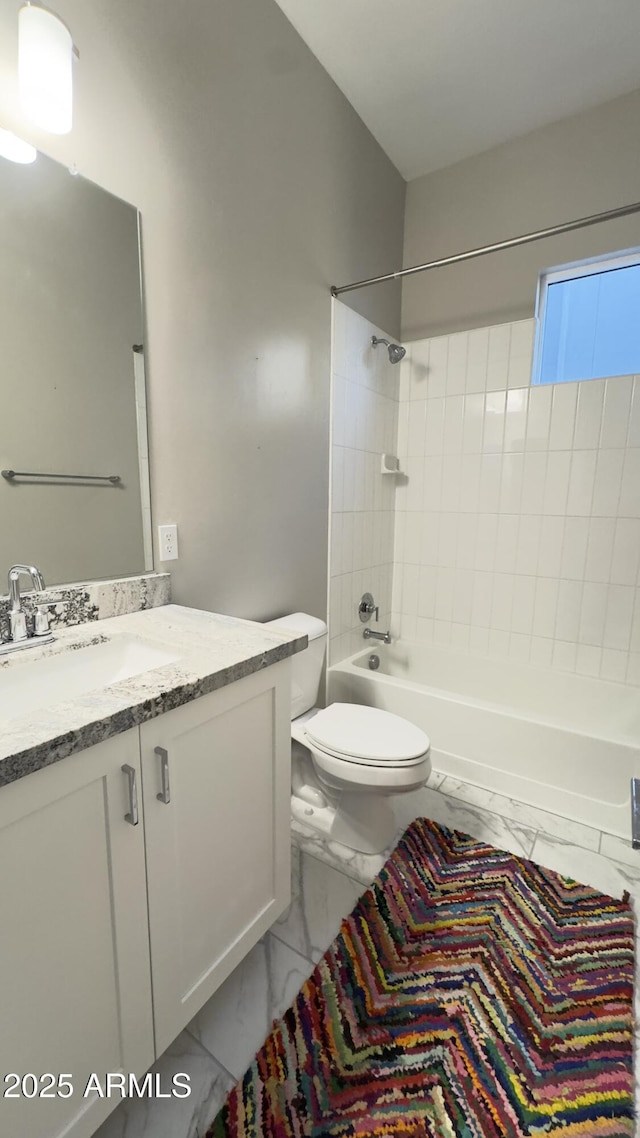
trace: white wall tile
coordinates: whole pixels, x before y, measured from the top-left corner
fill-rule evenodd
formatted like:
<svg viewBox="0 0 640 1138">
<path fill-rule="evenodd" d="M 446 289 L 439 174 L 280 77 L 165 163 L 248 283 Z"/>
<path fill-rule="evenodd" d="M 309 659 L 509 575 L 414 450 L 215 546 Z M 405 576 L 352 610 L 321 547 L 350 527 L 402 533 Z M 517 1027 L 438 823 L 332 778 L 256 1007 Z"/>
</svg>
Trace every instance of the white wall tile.
<svg viewBox="0 0 640 1138">
<path fill-rule="evenodd" d="M 623 377 L 619 376 L 605 380 L 605 393 L 600 442 L 602 448 L 622 447 L 626 445 L 630 413 L 633 380 L 631 376 Z"/>
<path fill-rule="evenodd" d="M 498 518 L 497 514 L 479 514 L 478 519 L 475 568 L 484 572 L 493 570 L 495 562 L 495 553 L 497 534 Z"/>
<path fill-rule="evenodd" d="M 576 671 L 581 674 L 593 677 L 599 676 L 600 672 L 602 656 L 602 648 L 589 645 L 578 644 L 576 660 Z"/>
<path fill-rule="evenodd" d="M 592 515 L 597 516 L 611 517 L 617 515 L 622 481 L 622 476 L 625 454 L 622 449 L 605 449 L 598 452 L 592 509 Z"/>
<path fill-rule="evenodd" d="M 633 376 L 633 388 L 632 403 L 630 412 L 627 445 L 631 447 L 640 447 L 640 376 Z"/>
<path fill-rule="evenodd" d="M 452 616 L 454 624 L 470 625 L 472 609 L 474 572 L 466 569 L 457 569 L 454 578 L 454 592 Z M 461 643 L 461 635 L 458 631 L 455 638 L 459 647 Z"/>
<path fill-rule="evenodd" d="M 430 511 L 438 511 L 441 506 L 442 482 L 442 458 L 438 456 L 429 456 L 424 460 L 423 471 L 424 488 L 423 509 Z M 398 487 L 396 494 L 396 509 L 398 506 Z"/>
<path fill-rule="evenodd" d="M 569 515 L 576 515 L 586 517 L 591 514 L 597 457 L 597 452 L 593 450 L 574 450 L 572 455 L 570 473 L 569 488 L 566 508 Z"/>
<path fill-rule="evenodd" d="M 572 516 L 565 519 L 560 575 L 562 578 L 582 581 L 585 576 L 587 550 L 589 535 L 589 518 Z"/>
<path fill-rule="evenodd" d="M 617 518 L 616 523 L 610 574 L 611 584 L 636 585 L 640 563 L 640 520 L 633 518 Z"/>
<path fill-rule="evenodd" d="M 515 583 L 516 579 L 514 575 L 496 572 L 494 578 L 491 614 L 491 628 L 509 632 L 512 627 L 512 612 Z"/>
<path fill-rule="evenodd" d="M 613 649 L 628 651 L 630 642 L 634 602 L 634 589 L 628 586 L 618 585 L 609 585 L 603 643 L 603 647 Z"/>
<path fill-rule="evenodd" d="M 615 528 L 615 518 L 591 518 L 589 524 L 589 531 L 585 575 L 587 580 L 598 582 L 609 582 L 610 574 Z"/>
<path fill-rule="evenodd" d="M 577 652 L 577 645 L 574 643 L 555 640 L 554 643 L 552 663 L 554 667 L 562 670 L 575 671 Z"/>
<path fill-rule="evenodd" d="M 521 453 L 504 454 L 501 471 L 501 492 L 499 506 L 500 511 L 506 513 L 517 513 L 521 512 L 524 488 L 525 456 Z M 541 501 L 544 487 L 544 475 L 540 492 Z"/>
<path fill-rule="evenodd" d="M 549 435 L 549 450 L 570 450 L 573 444 L 578 388 L 578 383 L 562 383 L 553 385 L 551 420 Z"/>
<path fill-rule="evenodd" d="M 443 453 L 444 418 L 445 410 L 445 398 L 429 399 L 426 414 L 425 441 L 425 455 L 439 455 Z"/>
<path fill-rule="evenodd" d="M 450 335 L 449 342 L 446 389 L 447 395 L 458 395 L 465 392 L 466 384 L 466 375 L 468 348 L 468 333 L 464 332 Z"/>
<path fill-rule="evenodd" d="M 540 548 L 540 539 L 542 520 L 541 515 L 518 515 L 518 541 L 516 559 L 516 573 L 521 574 L 532 574 L 537 572 Z"/>
<path fill-rule="evenodd" d="M 543 510 L 545 491 L 548 454 L 544 452 L 529 452 L 524 455 L 522 471 L 522 493 L 520 507 L 522 514 L 541 514 Z"/>
<path fill-rule="evenodd" d="M 529 402 L 527 422 L 526 445 L 527 450 L 545 451 L 549 449 L 549 439 L 551 408 L 553 392 L 552 384 L 530 387 Z M 594 445 L 597 445 L 597 437 Z"/>
<path fill-rule="evenodd" d="M 459 517 L 459 524 L 457 554 L 457 564 L 459 568 L 472 569 L 475 565 L 475 556 L 477 537 L 478 518 L 477 513 L 461 513 Z"/>
<path fill-rule="evenodd" d="M 529 659 L 531 664 L 541 667 L 548 668 L 552 665 L 553 648 L 554 642 L 550 639 L 534 636 L 531 637 L 530 655 Z"/>
<path fill-rule="evenodd" d="M 621 516 L 640 518 L 640 448 L 628 448 L 624 454 L 624 460 L 622 480 L 618 511 Z"/>
<path fill-rule="evenodd" d="M 528 635 L 532 632 L 537 579 L 533 576 L 516 576 L 514 580 L 511 626 L 512 632 Z"/>
<path fill-rule="evenodd" d="M 410 414 L 407 421 L 406 434 L 406 445 L 401 445 L 400 434 L 398 438 L 398 452 L 408 456 L 418 456 L 423 457 L 425 453 L 425 440 L 427 405 L 427 400 L 416 400 L 407 405 L 407 411 L 410 407 Z"/>
<path fill-rule="evenodd" d="M 420 570 L 419 576 L 418 593 L 418 607 L 417 611 L 420 618 L 428 618 L 433 619 L 435 615 L 436 581 L 436 575 L 437 571 L 435 566 L 423 566 Z"/>
<path fill-rule="evenodd" d="M 446 511 L 456 511 L 460 508 L 461 486 L 461 464 L 459 455 L 444 455 L 442 461 L 442 476 L 441 499 L 442 509 Z"/>
<path fill-rule="evenodd" d="M 488 452 L 501 452 L 503 448 L 505 412 L 506 404 L 506 390 L 488 392 L 485 398 L 485 407 L 483 441 L 483 451 Z"/>
<path fill-rule="evenodd" d="M 568 451 L 550 451 L 547 458 L 545 485 L 542 513 L 549 515 L 566 515 L 572 452 Z"/>
<path fill-rule="evenodd" d="M 365 339 L 371 325 L 354 315 L 355 324 L 341 372 L 335 375 L 332 412 L 333 474 L 331 545 L 331 620 L 338 621 L 331 638 L 331 656 L 361 646 L 353 621 L 357 598 L 372 582 L 388 596 L 384 604 L 401 636 L 426 638 L 443 645 L 640 685 L 640 378 L 626 377 L 569 384 L 529 387 L 534 323 L 530 320 L 415 342 L 389 388 L 384 359 L 369 350 Z M 378 474 L 381 451 L 401 454 L 403 476 L 385 480 Z"/>
<path fill-rule="evenodd" d="M 483 513 L 498 512 L 501 495 L 502 454 L 483 454 L 481 458 L 478 509 Z"/>
<path fill-rule="evenodd" d="M 530 635 L 516 632 L 511 632 L 509 640 L 509 657 L 524 663 L 529 661 L 531 643 L 531 639 Z"/>
<path fill-rule="evenodd" d="M 565 521 L 564 517 L 547 514 L 542 516 L 540 535 L 539 552 L 537 571 L 538 575 L 545 577 L 559 577 L 561 564 Z"/>
<path fill-rule="evenodd" d="M 484 420 L 484 396 L 480 393 L 475 394 L 467 394 L 464 403 L 463 432 L 462 446 L 463 452 L 469 454 L 482 451 L 482 443 Z"/>
<path fill-rule="evenodd" d="M 485 392 L 487 384 L 487 377 L 489 334 L 489 328 L 482 328 L 469 331 L 468 337 L 466 383 L 466 391 L 470 393 Z"/>
<path fill-rule="evenodd" d="M 407 346 L 407 354 L 400 365 L 400 377 L 399 398 L 401 403 L 412 398 L 412 387 L 416 398 L 423 398 L 432 395 L 430 373 L 430 349 L 431 341 L 423 340 Z M 408 358 L 410 367 L 404 368 Z M 439 394 L 445 394 L 443 389 Z"/>
<path fill-rule="evenodd" d="M 525 442 L 527 423 L 528 398 L 529 392 L 527 388 L 508 389 L 506 403 L 504 438 L 504 451 L 523 451 L 525 447 Z"/>
<path fill-rule="evenodd" d="M 490 625 L 493 593 L 493 573 L 480 571 L 474 573 L 472 595 L 472 623 L 474 627 L 488 629 Z M 488 648 L 488 636 L 486 642 Z"/>
<path fill-rule="evenodd" d="M 436 621 L 444 621 L 448 622 L 452 621 L 455 574 L 455 570 L 447 566 L 439 566 L 436 570 L 435 615 Z"/>
<path fill-rule="evenodd" d="M 501 567 L 502 571 L 509 573 L 516 572 L 518 545 L 519 516 L 515 514 L 504 514 L 498 517 L 495 556 L 495 563 Z"/>
<path fill-rule="evenodd" d="M 555 639 L 577 643 L 580 624 L 580 619 L 583 589 L 583 582 L 572 580 L 560 580 L 559 584 Z"/>
<path fill-rule="evenodd" d="M 463 454 L 460 459 L 460 510 L 465 513 L 477 513 L 479 500 L 480 476 L 483 455 L 475 453 L 471 454 Z"/>
<path fill-rule="evenodd" d="M 601 657 L 600 676 L 604 679 L 623 682 L 626 678 L 628 659 L 628 652 L 604 648 Z"/>
<path fill-rule="evenodd" d="M 595 583 L 586 581 L 584 585 L 582 599 L 579 632 L 579 642 L 602 647 L 607 603 L 608 585 L 601 583 Z"/>
<path fill-rule="evenodd" d="M 463 395 L 457 394 L 448 397 L 445 401 L 444 423 L 443 430 L 443 454 L 459 454 L 462 448 L 464 401 Z"/>
<path fill-rule="evenodd" d="M 551 640 L 554 636 L 558 601 L 559 581 L 554 578 L 537 578 L 534 605 L 534 611 L 532 629 L 534 636 Z"/>
<path fill-rule="evenodd" d="M 429 397 L 444 396 L 446 392 L 449 337 L 445 336 L 433 339 L 430 343 L 428 370 L 428 387 Z M 413 380 L 412 376 L 412 390 L 411 399 L 421 397 L 417 391 L 414 395 Z"/>
<path fill-rule="evenodd" d="M 511 328 L 509 324 L 493 326 L 489 330 L 489 335 L 487 369 L 487 391 L 494 391 L 506 389 L 508 376 L 510 351 Z"/>
<path fill-rule="evenodd" d="M 605 386 L 605 380 L 582 381 L 578 386 L 578 396 L 576 422 L 574 438 L 574 448 L 579 449 L 592 449 L 598 447 L 600 438 Z"/>
<path fill-rule="evenodd" d="M 457 564 L 457 546 L 458 542 L 459 514 L 444 512 L 440 516 L 437 564 L 452 567 Z"/>
<path fill-rule="evenodd" d="M 523 357 L 531 362 L 532 358 L 536 323 L 535 319 L 531 318 L 514 322 L 511 325 L 510 350 L 510 368 L 515 361 Z M 529 378 L 527 382 L 531 382 Z"/>
<path fill-rule="evenodd" d="M 507 631 L 496 629 L 490 629 L 489 634 L 489 655 L 504 658 L 508 656 L 509 652 L 510 635 Z"/>
<path fill-rule="evenodd" d="M 640 687 L 640 652 L 630 652 L 628 655 L 628 663 L 626 675 L 626 682 Z"/>
</svg>

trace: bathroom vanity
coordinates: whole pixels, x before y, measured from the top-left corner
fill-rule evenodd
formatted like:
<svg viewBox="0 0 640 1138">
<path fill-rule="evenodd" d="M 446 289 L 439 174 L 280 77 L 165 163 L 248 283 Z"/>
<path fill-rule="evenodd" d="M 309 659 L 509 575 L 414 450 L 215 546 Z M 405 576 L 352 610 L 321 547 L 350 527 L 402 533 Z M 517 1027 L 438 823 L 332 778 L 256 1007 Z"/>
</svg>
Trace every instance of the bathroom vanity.
<svg viewBox="0 0 640 1138">
<path fill-rule="evenodd" d="M 274 632 L 256 624 L 170 605 L 63 630 L 51 646 L 19 655 L 0 665 L 0 689 L 13 693 L 17 715 L 3 708 L 4 735 L 0 743 L 0 857 L 2 868 L 2 1026 L 0 1049 L 2 1075 L 36 1076 L 17 1086 L 14 1097 L 0 1099 L 0 1132 L 16 1138 L 88 1138 L 119 1102 L 84 1092 L 91 1073 L 144 1074 L 285 908 L 289 900 L 290 656 L 306 647 L 306 637 Z M 51 703 L 52 683 L 65 683 L 66 697 Z"/>
</svg>

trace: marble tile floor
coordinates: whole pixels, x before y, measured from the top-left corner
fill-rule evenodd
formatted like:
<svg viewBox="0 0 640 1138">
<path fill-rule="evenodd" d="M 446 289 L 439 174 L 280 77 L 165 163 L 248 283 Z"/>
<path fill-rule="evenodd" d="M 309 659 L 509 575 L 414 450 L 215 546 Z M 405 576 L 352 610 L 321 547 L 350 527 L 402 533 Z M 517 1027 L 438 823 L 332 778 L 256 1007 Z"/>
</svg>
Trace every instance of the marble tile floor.
<svg viewBox="0 0 640 1138">
<path fill-rule="evenodd" d="M 202 1138 L 231 1086 L 241 1076 L 270 1029 L 271 1023 L 286 1009 L 360 895 L 380 869 L 386 855 L 366 856 L 325 840 L 295 822 L 292 827 L 292 902 L 287 912 L 252 951 L 153 1068 L 168 1078 L 178 1070 L 190 1074 L 193 1092 L 189 1099 L 132 1101 L 121 1104 L 98 1132 L 96 1138 Z M 394 800 L 400 833 L 414 817 L 425 815 L 440 823 L 459 829 L 618 897 L 628 889 L 635 908 L 640 912 L 640 855 L 629 843 L 597 830 L 434 772 L 423 790 Z M 636 1015 L 640 1021 L 640 985 L 636 986 Z M 640 1110 L 640 1081 L 637 1072 L 636 1100 Z"/>
</svg>

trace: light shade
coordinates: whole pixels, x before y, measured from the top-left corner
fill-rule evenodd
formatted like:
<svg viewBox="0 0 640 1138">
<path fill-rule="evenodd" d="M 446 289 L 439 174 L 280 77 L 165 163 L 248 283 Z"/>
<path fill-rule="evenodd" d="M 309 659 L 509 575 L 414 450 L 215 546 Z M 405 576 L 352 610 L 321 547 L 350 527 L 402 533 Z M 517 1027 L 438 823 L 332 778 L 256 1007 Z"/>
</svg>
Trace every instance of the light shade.
<svg viewBox="0 0 640 1138">
<path fill-rule="evenodd" d="M 34 162 L 37 156 L 37 151 L 34 147 L 11 132 L 0 128 L 0 157 L 22 164 L 28 164 Z"/>
<path fill-rule="evenodd" d="M 57 134 L 69 133 L 72 126 L 73 75 L 73 43 L 71 34 L 66 26 L 54 13 L 36 5 L 27 4 L 19 10 L 19 48 L 18 69 L 20 98 L 23 111 L 31 121 L 46 131 Z"/>
</svg>

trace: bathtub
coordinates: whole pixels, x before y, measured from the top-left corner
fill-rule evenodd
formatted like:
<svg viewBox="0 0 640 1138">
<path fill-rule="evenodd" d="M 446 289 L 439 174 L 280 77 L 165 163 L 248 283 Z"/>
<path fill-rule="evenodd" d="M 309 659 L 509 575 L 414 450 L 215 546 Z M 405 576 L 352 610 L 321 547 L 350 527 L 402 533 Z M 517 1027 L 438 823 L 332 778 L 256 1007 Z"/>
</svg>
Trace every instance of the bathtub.
<svg viewBox="0 0 640 1138">
<path fill-rule="evenodd" d="M 563 672 L 556 672 L 508 660 L 490 659 L 432 645 L 400 641 L 387 646 L 377 643 L 328 669 L 328 699 L 332 702 L 359 702 L 401 715 L 422 728 L 431 739 L 433 769 L 473 784 L 628 839 L 631 833 L 630 778 L 640 776 L 640 689 Z M 379 671 L 370 670 L 368 661 L 373 652 L 380 660 Z"/>
</svg>

